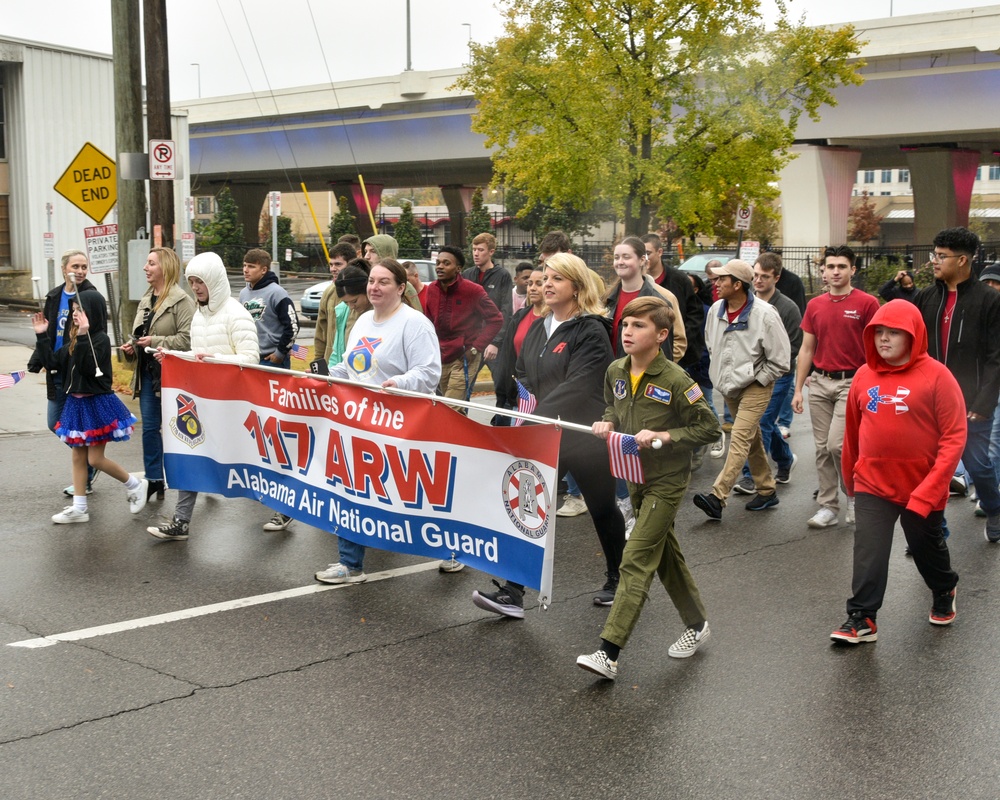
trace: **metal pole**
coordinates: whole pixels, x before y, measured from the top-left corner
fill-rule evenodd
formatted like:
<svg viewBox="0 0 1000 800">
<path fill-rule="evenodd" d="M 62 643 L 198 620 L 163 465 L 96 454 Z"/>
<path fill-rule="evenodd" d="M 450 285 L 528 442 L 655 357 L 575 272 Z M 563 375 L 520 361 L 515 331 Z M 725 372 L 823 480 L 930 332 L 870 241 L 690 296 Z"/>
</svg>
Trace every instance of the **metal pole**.
<svg viewBox="0 0 1000 800">
<path fill-rule="evenodd" d="M 274 198 L 274 193 L 269 193 L 269 201 L 271 216 L 272 253 L 272 264 L 276 272 L 280 273 L 280 269 L 276 267 L 278 264 L 277 221 L 276 204 Z"/>
<path fill-rule="evenodd" d="M 202 96 L 201 90 L 200 69 L 200 63 L 194 62 L 189 65 L 196 67 L 197 73 L 197 94 L 199 100 Z"/>
<path fill-rule="evenodd" d="M 410 0 L 406 0 L 406 71 L 412 71 L 411 48 L 411 23 Z"/>
</svg>

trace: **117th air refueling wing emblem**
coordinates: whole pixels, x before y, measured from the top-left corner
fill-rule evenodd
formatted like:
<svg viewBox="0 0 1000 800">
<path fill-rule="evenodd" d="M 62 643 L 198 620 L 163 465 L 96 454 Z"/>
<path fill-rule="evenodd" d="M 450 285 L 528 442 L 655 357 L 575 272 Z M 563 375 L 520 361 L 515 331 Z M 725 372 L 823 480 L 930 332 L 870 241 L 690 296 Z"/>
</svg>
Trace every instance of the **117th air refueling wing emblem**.
<svg viewBox="0 0 1000 800">
<path fill-rule="evenodd" d="M 532 462 L 524 460 L 515 461 L 506 471 L 503 480 L 503 498 L 506 511 L 517 529 L 525 536 L 532 539 L 542 538 L 548 532 L 549 522 L 550 496 L 541 473 Z"/>
<path fill-rule="evenodd" d="M 203 442 L 205 438 L 203 427 L 198 416 L 196 404 L 193 398 L 183 394 L 178 394 L 176 398 L 177 408 L 177 415 L 170 420 L 169 426 L 176 438 L 189 445 L 192 449 Z"/>
</svg>

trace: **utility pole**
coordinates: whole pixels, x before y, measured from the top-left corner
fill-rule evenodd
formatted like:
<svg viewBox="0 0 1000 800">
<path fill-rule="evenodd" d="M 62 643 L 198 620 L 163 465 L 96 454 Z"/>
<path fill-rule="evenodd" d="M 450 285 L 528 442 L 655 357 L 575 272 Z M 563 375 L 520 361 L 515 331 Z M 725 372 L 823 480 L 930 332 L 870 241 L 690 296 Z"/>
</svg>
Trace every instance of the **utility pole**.
<svg viewBox="0 0 1000 800">
<path fill-rule="evenodd" d="M 141 62 L 139 0 L 112 0 L 113 61 L 116 153 L 142 153 L 145 149 L 142 139 L 143 123 L 141 95 Z M 120 318 L 128 325 L 135 318 L 137 303 L 129 299 L 128 241 L 137 237 L 137 230 L 145 226 L 146 202 L 143 181 L 123 179 L 119 154 L 117 190 L 117 214 L 119 229 L 119 266 Z"/>
<path fill-rule="evenodd" d="M 145 50 L 147 139 L 174 140 L 171 125 L 166 7 L 166 0 L 143 0 L 143 23 Z M 163 246 L 172 248 L 174 244 L 174 189 L 172 180 L 150 180 L 149 184 L 150 190 L 150 223 L 153 231 L 160 225 Z"/>
</svg>

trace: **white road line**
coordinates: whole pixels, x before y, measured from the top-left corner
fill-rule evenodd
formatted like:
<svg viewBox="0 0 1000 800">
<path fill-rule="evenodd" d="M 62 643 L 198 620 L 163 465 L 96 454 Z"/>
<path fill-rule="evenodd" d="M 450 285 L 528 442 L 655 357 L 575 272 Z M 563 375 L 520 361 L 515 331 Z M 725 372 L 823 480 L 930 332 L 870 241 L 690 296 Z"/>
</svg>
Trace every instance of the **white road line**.
<svg viewBox="0 0 1000 800">
<path fill-rule="evenodd" d="M 61 642 L 77 641 L 146 627 L 189 619 L 220 612 L 233 610 L 326 591 L 345 588 L 356 584 L 341 584 L 335 585 L 316 584 L 308 586 L 243 598 L 141 618 L 6 644 L 11 647 L 34 648 L 48 647 Z M 439 561 L 432 561 L 367 575 L 367 584 L 396 577 L 437 569 Z"/>
</svg>

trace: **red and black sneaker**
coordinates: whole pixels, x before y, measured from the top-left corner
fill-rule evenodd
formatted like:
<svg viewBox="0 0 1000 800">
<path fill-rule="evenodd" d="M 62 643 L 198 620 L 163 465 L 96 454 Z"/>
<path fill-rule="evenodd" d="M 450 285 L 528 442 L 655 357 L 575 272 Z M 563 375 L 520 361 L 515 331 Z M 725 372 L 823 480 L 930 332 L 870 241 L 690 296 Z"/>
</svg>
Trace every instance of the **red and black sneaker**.
<svg viewBox="0 0 1000 800">
<path fill-rule="evenodd" d="M 933 602 L 929 617 L 929 623 L 937 625 L 948 625 L 952 623 L 956 616 L 956 589 L 934 594 Z"/>
<path fill-rule="evenodd" d="M 867 615 L 862 612 L 855 612 L 850 615 L 844 624 L 830 634 L 830 638 L 835 642 L 855 645 L 860 643 L 877 641 L 877 628 L 874 617 Z"/>
</svg>

